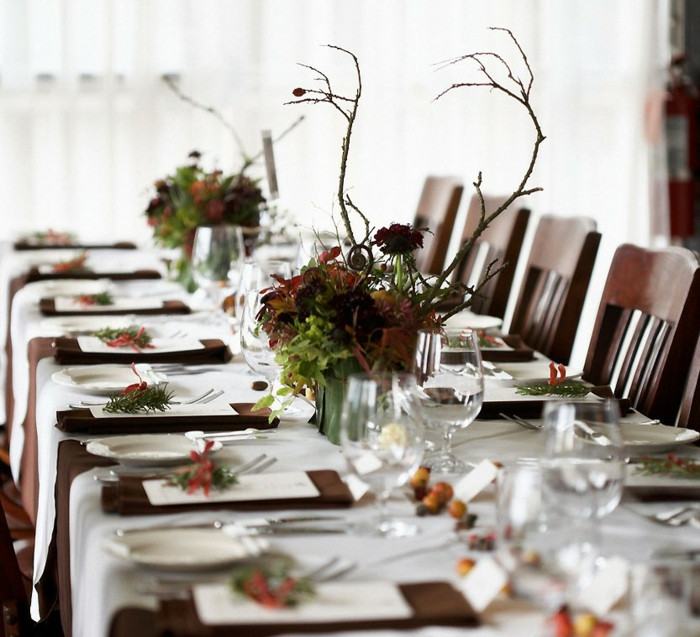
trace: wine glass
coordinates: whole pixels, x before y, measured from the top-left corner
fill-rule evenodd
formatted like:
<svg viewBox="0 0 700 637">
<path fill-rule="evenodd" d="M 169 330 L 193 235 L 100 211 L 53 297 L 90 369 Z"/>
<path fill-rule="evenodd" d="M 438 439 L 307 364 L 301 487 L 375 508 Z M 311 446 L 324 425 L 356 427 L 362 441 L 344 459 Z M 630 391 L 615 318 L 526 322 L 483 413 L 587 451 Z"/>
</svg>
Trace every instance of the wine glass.
<svg viewBox="0 0 700 637">
<path fill-rule="evenodd" d="M 409 536 L 417 532 L 416 525 L 389 517 L 386 504 L 391 493 L 395 488 L 404 484 L 420 465 L 424 443 L 420 401 L 417 394 L 415 379 L 412 375 L 387 372 L 374 374 L 358 374 L 349 376 L 341 419 L 341 445 L 343 454 L 350 470 L 373 490 L 377 498 L 378 510 L 376 517 L 368 524 L 359 526 L 356 530 L 365 534 L 396 537 Z"/>
<path fill-rule="evenodd" d="M 547 612 L 554 612 L 565 602 L 567 593 L 567 578 L 558 561 L 558 551 L 565 533 L 559 519 L 552 515 L 548 516 L 542 501 L 542 475 L 540 467 L 536 462 L 520 461 L 514 465 L 500 468 L 497 476 L 495 557 L 509 575 L 509 579 L 514 595 L 531 601 Z"/>
<path fill-rule="evenodd" d="M 292 268 L 290 263 L 286 260 L 267 259 L 262 261 L 250 258 L 243 263 L 236 293 L 235 315 L 240 323 L 243 315 L 243 307 L 249 291 L 256 293 L 275 284 L 274 275 L 283 279 L 289 279 L 292 275 Z"/>
<path fill-rule="evenodd" d="M 457 458 L 452 451 L 452 437 L 454 432 L 471 424 L 480 411 L 483 400 L 484 382 L 481 357 L 476 331 L 463 330 L 457 347 L 450 347 L 446 336 L 436 330 L 420 330 L 418 334 L 413 366 L 413 370 L 418 382 L 426 425 L 430 429 L 435 430 L 441 434 L 441 446 L 425 455 L 424 462 L 435 473 L 464 473 L 474 466 Z"/>
<path fill-rule="evenodd" d="M 201 226 L 196 229 L 193 246 L 192 257 L 192 269 L 194 281 L 199 288 L 203 289 L 217 310 L 221 310 L 224 299 L 235 291 L 238 286 L 238 279 L 245 254 L 242 232 L 240 226 L 226 225 L 216 225 L 214 226 Z"/>
<path fill-rule="evenodd" d="M 249 290 L 246 294 L 245 301 L 243 305 L 240 330 L 240 339 L 241 349 L 245 361 L 252 371 L 263 376 L 267 381 L 271 394 L 275 382 L 278 378 L 282 367 L 275 360 L 275 351 L 271 348 L 268 335 L 262 328 L 258 319 L 262 306 L 262 298 L 265 294 L 258 290 Z"/>
<path fill-rule="evenodd" d="M 561 551 L 560 558 L 562 565 L 569 574 L 573 588 L 582 586 L 594 574 L 600 555 L 599 520 L 614 510 L 620 501 L 624 485 L 626 461 L 625 450 L 619 425 L 619 410 L 616 402 L 611 400 L 551 401 L 545 404 L 543 414 L 544 434 L 544 448 L 541 460 L 543 501 L 546 505 L 548 515 L 557 516 L 568 521 L 568 539 L 566 549 Z"/>
</svg>

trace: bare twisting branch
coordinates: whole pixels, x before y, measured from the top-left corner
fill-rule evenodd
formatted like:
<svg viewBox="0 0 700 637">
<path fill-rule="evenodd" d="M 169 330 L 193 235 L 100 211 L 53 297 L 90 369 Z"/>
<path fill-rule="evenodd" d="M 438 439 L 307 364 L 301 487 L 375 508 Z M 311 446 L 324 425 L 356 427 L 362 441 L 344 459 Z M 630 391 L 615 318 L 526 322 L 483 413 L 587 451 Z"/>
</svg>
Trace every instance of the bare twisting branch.
<svg viewBox="0 0 700 637">
<path fill-rule="evenodd" d="M 355 67 L 357 84 L 354 97 L 345 96 L 335 92 L 327 75 L 314 67 L 306 65 L 301 65 L 317 74 L 316 80 L 323 86 L 319 89 L 296 88 L 293 92 L 296 99 L 286 103 L 289 104 L 312 103 L 328 103 L 344 117 L 347 123 L 346 131 L 342 144 L 339 183 L 337 195 L 342 221 L 349 240 L 356 246 L 358 243 L 353 232 L 348 209 L 352 209 L 361 219 L 364 225 L 364 239 L 369 235 L 370 224 L 368 219 L 354 203 L 346 193 L 345 184 L 352 131 L 355 121 L 362 92 L 362 81 L 359 63 L 357 57 L 351 52 L 341 47 L 334 45 L 325 45 L 329 48 L 345 53 L 351 57 Z"/>
<path fill-rule="evenodd" d="M 521 180 L 508 198 L 495 210 L 487 214 L 482 189 L 482 176 L 481 171 L 473 185 L 480 204 L 480 220 L 474 232 L 462 245 L 452 261 L 433 283 L 426 299 L 427 302 L 436 302 L 439 298 L 440 290 L 457 266 L 473 248 L 477 240 L 492 221 L 504 211 L 517 199 L 542 190 L 541 187 L 527 187 L 537 160 L 540 146 L 545 139 L 538 120 L 529 100 L 534 78 L 528 59 L 518 41 L 509 29 L 493 26 L 492 30 L 501 31 L 507 34 L 516 47 L 527 70 L 528 77 L 526 83 L 513 72 L 510 66 L 500 55 L 490 52 L 479 52 L 461 56 L 442 64 L 442 68 L 465 61 L 475 62 L 478 72 L 486 79 L 453 84 L 434 99 L 439 99 L 454 89 L 466 87 L 483 87 L 498 91 L 513 99 L 524 107 L 535 130 L 535 138 L 529 163 Z M 514 86 L 506 86 L 497 79 L 489 67 L 489 62 L 494 62 L 506 72 L 507 80 Z M 472 289 L 471 294 L 478 294 L 486 282 L 500 270 L 487 271 L 486 278 Z M 456 306 L 445 316 L 448 317 L 466 308 L 471 303 L 468 299 L 463 303 Z"/>
</svg>

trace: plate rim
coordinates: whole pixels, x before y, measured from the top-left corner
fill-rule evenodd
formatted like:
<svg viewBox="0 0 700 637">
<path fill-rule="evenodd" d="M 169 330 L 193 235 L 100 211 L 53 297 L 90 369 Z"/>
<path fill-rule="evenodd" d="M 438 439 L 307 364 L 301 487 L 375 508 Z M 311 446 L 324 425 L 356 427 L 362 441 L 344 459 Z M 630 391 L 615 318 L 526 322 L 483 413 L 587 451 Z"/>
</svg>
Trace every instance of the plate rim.
<svg viewBox="0 0 700 637">
<path fill-rule="evenodd" d="M 178 464 L 188 459 L 190 451 L 196 450 L 196 446 L 182 434 L 164 433 L 160 434 L 156 433 L 149 433 L 145 434 L 124 434 L 111 436 L 107 436 L 103 438 L 94 438 L 84 441 L 85 449 L 93 455 L 104 458 L 116 461 L 126 466 L 150 466 Z M 125 454 L 109 453 L 97 453 L 93 447 L 97 444 L 104 445 L 109 442 L 113 442 L 127 438 L 133 438 L 143 443 L 145 438 L 154 438 L 156 437 L 162 438 L 166 437 L 172 440 L 182 440 L 188 448 L 183 450 L 183 454 L 177 458 L 173 457 L 165 459 L 149 459 L 142 456 L 138 458 L 132 458 Z M 209 452 L 214 454 L 223 448 L 223 444 L 219 441 L 215 441 Z"/>
</svg>

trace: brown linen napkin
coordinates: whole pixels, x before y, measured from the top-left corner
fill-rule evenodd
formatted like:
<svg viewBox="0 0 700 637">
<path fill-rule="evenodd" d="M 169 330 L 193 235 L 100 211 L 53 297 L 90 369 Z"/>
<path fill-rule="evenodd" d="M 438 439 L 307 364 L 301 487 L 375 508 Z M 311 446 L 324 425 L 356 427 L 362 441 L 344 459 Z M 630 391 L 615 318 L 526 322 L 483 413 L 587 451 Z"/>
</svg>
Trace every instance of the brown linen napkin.
<svg viewBox="0 0 700 637">
<path fill-rule="evenodd" d="M 541 399 L 537 399 L 498 401 L 484 401 L 481 410 L 476 419 L 487 420 L 500 419 L 500 413 L 518 416 L 527 419 L 536 419 L 541 418 L 544 405 L 551 400 L 556 400 L 548 397 L 544 397 Z M 591 393 L 602 398 L 614 398 L 612 390 L 607 386 L 591 387 Z M 621 414 L 625 414 L 629 409 L 630 403 L 628 399 L 616 399 L 618 403 Z"/>
<path fill-rule="evenodd" d="M 67 433 L 110 434 L 141 433 L 164 433 L 181 432 L 197 429 L 204 431 L 236 431 L 252 427 L 260 429 L 272 429 L 278 426 L 279 420 L 268 421 L 270 411 L 266 409 L 252 411 L 253 403 L 230 403 L 237 413 L 228 415 L 211 415 L 198 417 L 190 415 L 155 416 L 151 415 L 98 418 L 94 417 L 89 409 L 77 409 L 57 411 L 57 420 L 56 427 L 60 430 Z"/>
<path fill-rule="evenodd" d="M 214 509 L 248 510 L 255 511 L 289 509 L 309 509 L 343 507 L 350 507 L 353 503 L 353 498 L 347 486 L 335 470 L 314 470 L 306 473 L 320 492 L 319 496 L 290 499 L 269 499 L 257 501 L 202 503 L 152 506 L 143 487 L 143 480 L 136 476 L 120 476 L 118 482 L 103 485 L 102 494 L 102 507 L 105 512 L 115 512 L 121 515 L 141 515 L 186 512 L 204 508 Z"/>
<path fill-rule="evenodd" d="M 648 485 L 625 485 L 625 494 L 641 502 L 682 501 L 695 501 L 700 500 L 700 484 L 691 486 L 685 485 L 675 485 L 669 480 L 668 484 Z"/>
<path fill-rule="evenodd" d="M 38 267 L 32 267 L 27 274 L 27 281 L 30 282 L 48 280 L 71 279 L 110 279 L 116 281 L 132 280 L 155 279 L 162 279 L 161 275 L 157 270 L 147 269 L 136 270 L 129 272 L 107 272 L 95 271 L 87 269 L 80 269 L 68 270 L 64 272 L 41 272 Z"/>
<path fill-rule="evenodd" d="M 203 349 L 182 351 L 160 352 L 146 349 L 137 354 L 129 348 L 115 348 L 114 352 L 105 353 L 97 352 L 82 352 L 77 339 L 68 337 L 59 337 L 54 340 L 55 348 L 54 358 L 60 364 L 78 365 L 83 364 L 94 364 L 117 363 L 129 364 L 133 361 L 147 363 L 180 363 L 186 365 L 211 364 L 225 363 L 232 359 L 232 353 L 226 344 L 218 339 L 202 339 Z"/>
<path fill-rule="evenodd" d="M 187 314 L 191 312 L 191 308 L 179 300 L 173 300 L 163 301 L 162 307 L 139 309 L 130 309 L 118 308 L 107 306 L 101 306 L 99 312 L 92 310 L 82 310 L 78 309 L 65 311 L 56 311 L 55 299 L 47 297 L 39 300 L 39 309 L 42 314 L 46 316 L 77 316 L 101 314 L 116 315 L 148 315 L 171 314 Z"/>
<path fill-rule="evenodd" d="M 21 240 L 14 243 L 13 248 L 18 251 L 31 250 L 45 250 L 43 249 L 54 250 L 68 249 L 77 250 L 118 249 L 133 250 L 137 249 L 136 243 L 128 242 L 118 242 L 111 244 L 83 244 L 85 243 L 59 245 L 51 244 L 38 244 L 25 240 Z"/>
<path fill-rule="evenodd" d="M 279 634 L 302 632 L 306 634 L 325 632 L 372 630 L 404 630 L 430 626 L 477 627 L 480 619 L 462 594 L 447 582 L 434 581 L 397 585 L 414 612 L 410 618 L 340 622 L 303 623 L 245 624 L 206 626 L 199 621 L 193 600 L 163 600 L 156 616 L 157 634 L 175 637 L 227 637 L 233 635 L 244 635 L 248 637 L 268 637 Z M 122 631 L 129 626 L 119 612 L 113 621 L 111 637 L 121 637 L 132 633 L 114 631 L 118 626 Z"/>
<path fill-rule="evenodd" d="M 519 335 L 510 334 L 500 336 L 513 350 L 503 350 L 495 348 L 481 348 L 482 358 L 487 361 L 494 362 L 521 362 L 528 361 L 534 358 L 534 350 L 523 342 Z"/>
</svg>

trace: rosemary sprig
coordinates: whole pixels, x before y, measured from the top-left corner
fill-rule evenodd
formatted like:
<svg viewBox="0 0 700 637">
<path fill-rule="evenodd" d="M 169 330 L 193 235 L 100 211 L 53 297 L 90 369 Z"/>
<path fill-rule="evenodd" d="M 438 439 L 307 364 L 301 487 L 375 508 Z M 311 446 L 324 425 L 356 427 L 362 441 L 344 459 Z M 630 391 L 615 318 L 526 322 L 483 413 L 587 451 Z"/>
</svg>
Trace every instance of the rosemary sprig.
<svg viewBox="0 0 700 637">
<path fill-rule="evenodd" d="M 590 392 L 590 388 L 584 383 L 580 381 L 571 380 L 552 385 L 547 382 L 528 385 L 521 385 L 516 389 L 516 393 L 521 395 L 538 396 L 557 396 L 571 398 L 576 398 L 585 396 Z"/>
<path fill-rule="evenodd" d="M 115 304 L 113 298 L 109 292 L 95 293 L 97 294 L 84 295 L 76 297 L 76 300 L 80 303 L 84 305 L 91 305 L 106 306 Z"/>
<path fill-rule="evenodd" d="M 237 572 L 232 578 L 230 584 L 233 591 L 263 606 L 270 608 L 290 608 L 299 605 L 302 601 L 312 598 L 316 593 L 313 583 L 309 578 L 304 577 L 296 578 L 290 575 L 290 565 L 285 561 L 279 561 L 266 566 L 253 566 Z"/>
<path fill-rule="evenodd" d="M 112 413 L 121 413 L 130 414 L 154 412 L 159 411 L 163 412 L 170 408 L 170 404 L 173 396 L 173 392 L 167 390 L 165 386 L 159 386 L 139 387 L 125 393 L 110 396 L 110 400 L 103 408 L 105 412 Z"/>
<path fill-rule="evenodd" d="M 114 347 L 120 347 L 129 346 L 133 348 L 141 348 L 152 347 L 151 343 L 152 338 L 145 328 L 127 327 L 129 328 L 103 328 L 93 333 L 93 335 L 108 345 Z"/>
<path fill-rule="evenodd" d="M 688 459 L 680 458 L 674 454 L 670 454 L 664 458 L 655 458 L 648 456 L 641 456 L 637 471 L 643 475 L 657 475 L 661 474 L 673 477 L 691 479 L 700 479 L 700 464 L 692 459 Z"/>
</svg>

